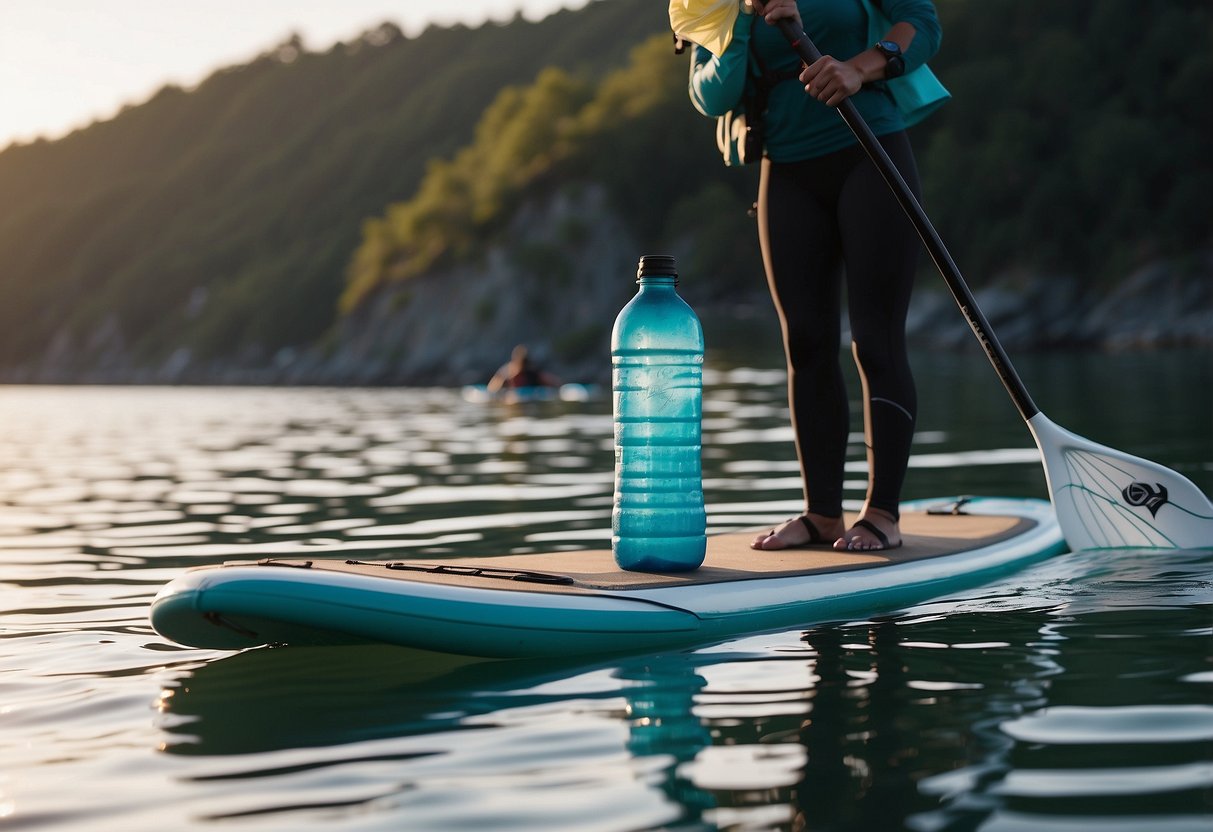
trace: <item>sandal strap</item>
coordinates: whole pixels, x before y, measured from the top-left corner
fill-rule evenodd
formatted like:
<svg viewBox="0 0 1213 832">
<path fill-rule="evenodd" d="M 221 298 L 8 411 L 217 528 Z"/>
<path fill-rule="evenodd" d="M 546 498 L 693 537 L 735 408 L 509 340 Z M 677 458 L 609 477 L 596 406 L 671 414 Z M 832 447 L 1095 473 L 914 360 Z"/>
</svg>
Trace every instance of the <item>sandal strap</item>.
<svg viewBox="0 0 1213 832">
<path fill-rule="evenodd" d="M 877 526 L 866 519 L 860 518 L 855 521 L 854 526 L 860 526 L 869 532 L 876 538 L 883 548 L 890 548 L 890 542 L 886 534 Z"/>
<path fill-rule="evenodd" d="M 813 544 L 826 543 L 825 539 L 815 525 L 805 516 L 803 514 L 798 518 L 809 534 L 809 543 Z"/>
</svg>

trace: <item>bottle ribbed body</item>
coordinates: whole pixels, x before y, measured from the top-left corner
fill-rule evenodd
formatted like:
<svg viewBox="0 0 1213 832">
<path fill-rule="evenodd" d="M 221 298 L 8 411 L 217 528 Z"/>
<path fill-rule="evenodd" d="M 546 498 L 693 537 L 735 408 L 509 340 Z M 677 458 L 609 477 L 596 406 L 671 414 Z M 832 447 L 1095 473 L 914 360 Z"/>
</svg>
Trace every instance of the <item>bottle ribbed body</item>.
<svg viewBox="0 0 1213 832">
<path fill-rule="evenodd" d="M 615 493 L 612 520 L 612 546 L 617 564 L 626 570 L 668 572 L 695 569 L 703 562 L 706 546 L 706 517 L 702 487 L 701 452 L 703 333 L 698 318 L 677 293 L 673 257 L 649 256 L 641 259 L 639 291 L 617 316 L 612 336 L 612 374 L 615 444 Z"/>
</svg>

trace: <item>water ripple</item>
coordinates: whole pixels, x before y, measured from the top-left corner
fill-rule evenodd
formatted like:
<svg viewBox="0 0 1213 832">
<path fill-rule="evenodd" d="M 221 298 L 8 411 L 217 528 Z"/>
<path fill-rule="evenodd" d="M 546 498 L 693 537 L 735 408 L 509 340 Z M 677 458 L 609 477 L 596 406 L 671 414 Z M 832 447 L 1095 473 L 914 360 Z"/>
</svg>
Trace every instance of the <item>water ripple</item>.
<svg viewBox="0 0 1213 832">
<path fill-rule="evenodd" d="M 1197 743 L 1213 741 L 1213 706 L 1189 705 L 1168 706 L 1080 707 L 1071 706 L 1050 708 L 1004 723 L 1003 730 L 1009 735 L 1021 741 L 1048 744 Z"/>
</svg>

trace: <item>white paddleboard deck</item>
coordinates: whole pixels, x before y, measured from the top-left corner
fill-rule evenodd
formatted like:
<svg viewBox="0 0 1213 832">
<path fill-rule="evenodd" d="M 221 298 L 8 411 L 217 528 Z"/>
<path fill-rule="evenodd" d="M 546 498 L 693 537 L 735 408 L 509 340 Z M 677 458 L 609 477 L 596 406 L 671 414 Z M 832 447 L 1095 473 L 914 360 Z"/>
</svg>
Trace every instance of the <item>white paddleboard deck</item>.
<svg viewBox="0 0 1213 832">
<path fill-rule="evenodd" d="M 754 531 L 709 536 L 705 565 L 692 572 L 660 574 L 620 571 L 610 551 L 579 551 L 480 558 L 381 561 L 273 559 L 229 563 L 192 570 L 166 586 L 152 604 L 153 627 L 165 637 L 185 645 L 232 650 L 261 645 L 378 642 L 473 656 L 512 657 L 585 655 L 705 642 L 740 634 L 889 611 L 989 580 L 1066 549 L 1051 506 L 1046 501 L 984 498 L 961 501 L 949 498 L 905 504 L 901 524 L 904 546 L 881 552 L 837 552 L 825 546 L 758 552 L 749 547 Z"/>
</svg>

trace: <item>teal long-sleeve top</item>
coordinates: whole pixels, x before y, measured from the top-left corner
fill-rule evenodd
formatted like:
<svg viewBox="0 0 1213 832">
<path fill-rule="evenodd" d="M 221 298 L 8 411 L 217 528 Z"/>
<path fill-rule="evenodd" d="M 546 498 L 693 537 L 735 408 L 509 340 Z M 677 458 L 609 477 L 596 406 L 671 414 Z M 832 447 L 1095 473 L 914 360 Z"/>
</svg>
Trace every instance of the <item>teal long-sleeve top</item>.
<svg viewBox="0 0 1213 832">
<path fill-rule="evenodd" d="M 770 72 L 779 75 L 798 69 L 802 62 L 778 28 L 753 15 L 738 14 L 731 43 L 719 58 L 697 45 L 691 58 L 690 97 L 695 107 L 704 115 L 718 117 L 740 104 L 750 70 L 750 41 Z M 771 93 L 765 118 L 765 154 L 775 162 L 794 162 L 827 154 L 857 143 L 854 135 L 834 110 L 806 93 L 803 85 L 793 77 L 778 84 Z M 867 14 L 860 0 L 797 0 L 804 29 L 823 54 L 844 61 L 871 47 Z M 941 30 L 932 0 L 879 0 L 878 4 L 889 21 L 910 23 L 917 33 L 904 55 L 907 73 L 931 59 L 939 49 Z M 850 99 L 878 137 L 906 127 L 900 113 L 882 84 L 863 88 Z"/>
</svg>

